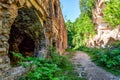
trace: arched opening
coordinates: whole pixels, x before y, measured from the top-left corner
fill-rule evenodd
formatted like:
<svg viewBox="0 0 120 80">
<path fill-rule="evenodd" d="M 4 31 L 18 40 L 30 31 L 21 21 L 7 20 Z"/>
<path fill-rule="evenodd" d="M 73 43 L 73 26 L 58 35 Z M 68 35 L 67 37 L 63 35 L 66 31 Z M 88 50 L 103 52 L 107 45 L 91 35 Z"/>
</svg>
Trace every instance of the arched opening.
<svg viewBox="0 0 120 80">
<path fill-rule="evenodd" d="M 9 50 L 9 56 L 12 64 L 12 61 L 14 65 L 14 63 L 16 64 L 19 59 L 16 58 L 16 56 L 15 58 L 11 52 L 21 53 L 22 55 L 26 57 L 27 56 L 37 56 L 38 54 L 42 54 L 42 50 L 41 47 L 44 47 L 42 46 L 46 47 L 46 43 L 43 41 L 41 40 L 45 40 L 45 38 L 43 28 L 38 16 L 36 13 L 35 9 L 33 8 L 35 7 L 32 7 L 29 9 L 25 7 L 24 8 L 20 8 L 18 11 L 18 15 L 17 17 L 12 25 L 10 34 L 9 45 L 10 45 Z M 43 21 L 43 24 L 46 25 L 46 21 Z M 41 17 L 40 14 L 39 16 Z M 39 46 L 40 44 L 40 47 Z"/>
<path fill-rule="evenodd" d="M 33 57 L 34 55 L 35 42 L 33 41 L 34 40 L 30 38 L 32 37 L 30 37 L 26 34 L 25 33 L 21 33 L 21 31 L 19 31 L 19 29 L 14 26 L 14 23 L 11 28 L 9 42 L 9 55 L 11 62 L 11 64 L 15 64 L 20 60 L 18 58 L 14 57 L 15 56 L 11 53 L 14 52 L 17 54 L 17 53 L 21 53 L 24 57 L 29 56 Z"/>
<path fill-rule="evenodd" d="M 11 27 L 10 36 L 8 43 L 9 41 L 9 55 L 11 62 L 11 64 L 15 64 L 20 60 L 11 53 L 14 52 L 17 54 L 17 53 L 21 53 L 24 57 L 29 56 L 33 57 L 35 54 L 34 55 L 35 44 L 35 40 L 38 39 L 39 35 L 40 37 L 40 29 L 38 28 L 40 28 L 37 24 L 37 26 L 33 24 L 37 23 L 36 16 L 33 12 L 32 9 L 21 8 L 23 9 L 19 9 L 17 18 L 15 20 Z"/>
</svg>

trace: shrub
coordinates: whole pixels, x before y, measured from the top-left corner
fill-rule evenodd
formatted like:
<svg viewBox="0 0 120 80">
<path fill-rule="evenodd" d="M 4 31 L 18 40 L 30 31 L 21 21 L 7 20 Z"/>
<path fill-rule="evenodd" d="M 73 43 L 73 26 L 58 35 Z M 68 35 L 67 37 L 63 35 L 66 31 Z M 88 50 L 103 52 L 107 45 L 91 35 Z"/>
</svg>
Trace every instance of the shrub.
<svg viewBox="0 0 120 80">
<path fill-rule="evenodd" d="M 25 67 L 30 67 L 30 71 L 28 72 L 27 73 L 25 76 L 20 78 L 20 80 L 75 80 L 73 79 L 80 80 L 84 80 L 80 78 L 75 74 L 70 72 L 74 71 L 73 70 L 72 64 L 71 63 L 66 56 L 61 56 L 56 52 L 54 48 L 51 48 L 51 53 L 52 51 L 51 58 L 46 59 L 42 58 L 30 57 L 24 57 L 19 53 L 14 53 L 13 51 L 14 56 L 18 57 L 20 59 L 19 64 Z M 29 62 L 29 64 L 26 64 L 26 62 Z"/>
<path fill-rule="evenodd" d="M 117 45 L 120 43 L 116 44 L 116 47 L 110 48 L 100 49 L 94 48 L 92 48 L 82 47 L 78 49 L 86 52 L 90 54 L 89 55 L 91 56 L 91 59 L 99 65 L 106 68 L 113 70 L 119 70 L 120 68 L 120 45 Z"/>
<path fill-rule="evenodd" d="M 106 1 L 106 6 L 103 12 L 104 14 L 104 20 L 110 24 L 112 28 L 113 27 L 114 27 L 120 24 L 120 7 L 119 9 L 120 4 L 120 0 L 111 0 L 107 2 Z"/>
</svg>

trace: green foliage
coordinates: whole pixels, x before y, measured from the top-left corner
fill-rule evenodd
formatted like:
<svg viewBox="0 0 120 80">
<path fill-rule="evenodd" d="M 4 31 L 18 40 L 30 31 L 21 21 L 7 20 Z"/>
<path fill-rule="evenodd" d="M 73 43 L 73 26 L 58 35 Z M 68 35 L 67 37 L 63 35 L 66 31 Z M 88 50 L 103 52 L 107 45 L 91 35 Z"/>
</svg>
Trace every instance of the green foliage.
<svg viewBox="0 0 120 80">
<path fill-rule="evenodd" d="M 106 5 L 104 11 L 104 20 L 110 24 L 112 28 L 113 27 L 114 27 L 120 24 L 120 7 L 119 9 L 120 4 L 120 0 L 111 0 L 107 2 L 106 1 Z"/>
<path fill-rule="evenodd" d="M 84 80 L 80 78 L 75 74 L 70 72 L 74 71 L 73 70 L 72 64 L 71 63 L 67 58 L 66 56 L 61 56 L 56 52 L 54 48 L 51 48 L 51 53 L 52 51 L 51 58 L 46 59 L 42 58 L 30 57 L 26 56 L 28 57 L 23 57 L 22 54 L 13 52 L 14 56 L 19 58 L 20 59 L 19 64 L 25 67 L 30 67 L 30 71 L 28 72 L 27 73 L 25 76 L 20 78 L 20 80 L 75 80 L 73 79 L 78 80 Z"/>
<path fill-rule="evenodd" d="M 52 60 L 48 60 L 52 62 L 50 63 L 53 63 L 57 65 L 63 70 L 72 70 L 72 64 L 71 63 L 66 56 L 61 56 L 56 52 L 54 48 L 52 48 L 51 51 L 52 51 L 51 58 L 50 59 Z"/>
<path fill-rule="evenodd" d="M 87 52 L 88 52 L 92 59 L 94 61 L 99 65 L 106 68 L 106 69 L 113 70 L 111 71 L 116 72 L 120 74 L 120 72 L 118 71 L 120 68 L 120 42 L 118 43 L 113 44 L 112 46 L 114 46 L 114 47 L 102 49 L 93 48 L 89 48 L 85 47 L 85 42 L 91 37 L 95 34 L 94 25 L 92 21 L 92 10 L 94 7 L 95 0 L 80 0 L 80 7 L 81 13 L 79 17 L 77 18 L 75 22 L 71 22 L 69 19 L 66 23 L 66 25 L 68 32 L 68 36 L 69 44 L 72 48 L 81 50 Z M 110 1 L 105 3 L 106 5 L 104 11 L 104 20 L 109 23 L 112 27 L 115 26 L 119 25 L 120 23 L 120 11 L 119 7 L 120 5 L 120 1 L 118 0 L 110 0 Z"/>
<path fill-rule="evenodd" d="M 91 18 L 86 14 L 87 15 L 81 14 L 79 18 L 78 17 L 74 23 L 73 23 L 69 21 L 67 22 L 66 23 L 67 28 L 68 32 L 68 38 L 69 46 L 76 48 L 74 49 L 81 47 L 79 46 L 85 45 L 85 43 L 89 38 L 95 34 L 94 25 L 92 22 Z"/>
<path fill-rule="evenodd" d="M 66 25 L 68 33 L 68 40 L 69 46 L 75 49 L 79 48 L 80 46 L 85 45 L 85 43 L 89 38 L 95 34 L 94 23 L 93 25 L 92 18 L 92 10 L 94 6 L 95 1 L 93 0 L 80 0 L 80 7 L 81 13 L 79 17 L 77 18 L 75 22 L 71 22 L 69 19 L 66 23 Z"/>
<path fill-rule="evenodd" d="M 25 77 L 21 79 L 22 80 L 22 79 L 29 80 L 59 80 L 59 76 L 56 76 L 55 73 L 61 71 L 61 69 L 55 64 L 48 61 L 43 58 L 29 57 L 24 58 L 21 54 L 17 53 L 16 55 L 15 53 L 15 56 L 20 58 L 20 62 L 19 62 L 22 66 L 26 67 L 30 67 L 30 70 Z M 25 61 L 29 62 L 27 65 Z"/>
<path fill-rule="evenodd" d="M 80 0 L 80 9 L 82 14 L 88 14 L 90 18 L 91 16 L 92 18 L 92 10 L 94 6 L 95 0 Z"/>
<path fill-rule="evenodd" d="M 73 44 L 76 45 L 76 49 L 77 48 L 81 46 L 86 44 L 85 43 L 89 38 L 90 36 L 94 35 L 95 32 L 94 27 L 94 26 L 90 17 L 86 14 L 87 15 L 81 14 L 79 18 L 75 20 L 77 21 L 73 24 L 75 24 L 75 35 L 73 37 Z"/>
<path fill-rule="evenodd" d="M 72 40 L 75 33 L 74 29 L 75 27 L 74 28 L 74 23 L 73 23 L 69 20 L 65 23 L 66 25 L 68 38 L 68 45 L 72 47 L 73 47 Z"/>
<path fill-rule="evenodd" d="M 116 73 L 117 71 L 117 76 L 119 74 L 120 76 L 119 68 L 120 70 L 120 44 L 119 46 L 120 42 L 116 43 L 116 45 L 114 47 L 102 49 L 92 48 L 83 47 L 85 46 L 79 48 L 79 50 L 85 51 L 86 52 L 90 54 L 88 55 L 90 55 L 92 60 L 95 62 L 97 63 L 95 64 L 99 64 L 98 65 L 103 67 L 110 71 L 115 72 Z"/>
</svg>

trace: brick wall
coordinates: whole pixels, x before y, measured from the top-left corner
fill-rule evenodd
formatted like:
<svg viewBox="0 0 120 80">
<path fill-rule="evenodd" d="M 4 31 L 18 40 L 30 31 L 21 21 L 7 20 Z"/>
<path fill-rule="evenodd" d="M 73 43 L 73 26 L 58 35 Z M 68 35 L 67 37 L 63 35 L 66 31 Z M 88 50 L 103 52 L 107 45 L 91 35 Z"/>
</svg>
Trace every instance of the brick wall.
<svg viewBox="0 0 120 80">
<path fill-rule="evenodd" d="M 13 80 L 25 73 L 25 72 L 29 70 L 29 68 L 24 69 L 22 66 L 18 67 L 12 68 L 10 64 L 10 58 L 8 57 L 9 53 L 9 45 L 8 41 L 10 38 L 10 34 L 11 26 L 12 26 L 14 21 L 16 21 L 16 17 L 18 16 L 18 12 L 19 8 L 26 6 L 29 10 L 32 6 L 35 10 L 36 15 L 37 14 L 39 22 L 42 26 L 42 38 L 37 40 L 38 39 L 33 40 L 35 41 L 35 50 L 41 54 L 42 52 L 42 50 L 46 49 L 46 50 L 45 54 L 47 51 L 49 54 L 50 46 L 52 45 L 61 53 L 65 52 L 64 51 L 67 47 L 67 35 L 66 31 L 62 14 L 60 6 L 60 4 L 59 0 L 33 0 L 33 2 L 31 3 L 27 1 L 26 2 L 23 0 L 1 0 L 0 3 L 0 79 L 5 80 Z M 44 52 L 42 53 L 44 54 Z M 46 53 L 45 55 L 47 55 Z"/>
</svg>

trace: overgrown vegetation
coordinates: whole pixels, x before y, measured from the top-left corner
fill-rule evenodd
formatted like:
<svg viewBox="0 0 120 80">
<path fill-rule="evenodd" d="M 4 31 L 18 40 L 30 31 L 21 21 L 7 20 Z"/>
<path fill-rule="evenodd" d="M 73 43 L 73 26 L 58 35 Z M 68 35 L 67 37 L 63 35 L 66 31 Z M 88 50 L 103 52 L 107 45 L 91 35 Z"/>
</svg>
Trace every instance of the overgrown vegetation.
<svg viewBox="0 0 120 80">
<path fill-rule="evenodd" d="M 120 75 L 120 70 L 119 72 L 120 68 L 120 42 L 117 43 L 113 45 L 111 46 L 113 47 L 107 48 L 102 49 L 94 48 L 81 47 L 78 49 L 86 52 L 90 54 L 89 55 L 91 56 L 91 58 L 97 65 L 102 66 L 102 67 L 116 75 Z"/>
<path fill-rule="evenodd" d="M 98 49 L 99 48 L 89 48 L 85 47 L 85 43 L 91 36 L 95 34 L 94 23 L 93 25 L 92 18 L 92 10 L 94 7 L 95 0 L 80 0 L 80 7 L 81 13 L 79 17 L 77 18 L 75 22 L 71 22 L 69 19 L 66 23 L 66 24 L 68 32 L 68 36 L 69 46 L 72 48 L 84 51 L 88 53 L 91 57 L 91 58 L 97 65 L 101 66 L 107 70 L 115 74 L 116 75 L 120 75 L 120 70 L 119 72 L 120 68 L 120 42 L 114 43 L 116 44 L 111 45 L 111 47 Z M 120 5 L 120 1 L 118 0 L 111 0 L 105 3 L 106 6 L 104 10 L 104 20 L 110 24 L 112 28 L 113 27 L 114 27 L 120 24 L 120 11 L 119 7 Z"/>
<path fill-rule="evenodd" d="M 92 9 L 94 8 L 95 0 L 79 0 L 80 4 L 80 9 L 82 14 L 88 14 L 89 17 L 92 17 Z"/>
<path fill-rule="evenodd" d="M 120 0 L 109 0 L 111 1 L 107 1 L 105 6 L 104 13 L 104 20 L 110 24 L 112 26 L 110 27 L 115 27 L 120 24 L 120 7 L 119 9 L 120 4 Z"/>
<path fill-rule="evenodd" d="M 94 23 L 93 25 L 92 18 L 92 10 L 94 6 L 95 0 L 80 0 L 80 7 L 81 13 L 79 17 L 77 18 L 75 22 L 71 22 L 69 19 L 66 23 L 66 25 L 68 33 L 68 41 L 69 47 L 87 52 L 91 57 L 91 58 L 97 65 L 101 66 L 107 70 L 115 74 L 116 75 L 120 75 L 120 42 L 119 42 L 116 44 L 112 45 L 113 47 L 99 49 L 97 48 L 89 48 L 85 47 L 85 44 L 87 40 L 95 34 Z M 84 80 L 77 76 L 77 73 L 74 73 L 72 65 L 69 61 L 66 56 L 60 56 L 52 47 L 51 54 L 51 58 L 45 59 L 44 58 L 28 57 L 24 58 L 21 54 L 16 54 L 14 55 L 20 58 L 20 62 L 19 63 L 23 65 L 25 68 L 26 66 L 30 67 L 30 71 L 23 77 L 22 76 L 21 80 Z M 120 20 L 120 11 L 119 7 L 120 5 L 120 1 L 118 0 L 111 0 L 108 2 L 106 2 L 106 7 L 104 10 L 104 20 L 109 23 L 112 27 L 115 26 L 119 25 L 120 23 L 119 18 Z M 26 65 L 25 62 L 30 62 L 30 63 Z M 71 55 L 73 55 L 72 53 Z M 70 55 L 69 57 L 71 57 Z"/>
<path fill-rule="evenodd" d="M 88 39 L 94 35 L 95 33 L 94 24 L 92 22 L 92 9 L 94 6 L 94 0 L 80 0 L 80 7 L 81 13 L 79 17 L 77 18 L 75 22 L 71 22 L 69 19 L 66 23 L 66 25 L 68 33 L 68 42 L 70 47 L 74 47 L 76 49 L 80 47 L 81 46 L 85 45 L 85 43 L 87 40 Z"/>
<path fill-rule="evenodd" d="M 75 48 L 77 48 L 83 45 L 85 45 L 86 41 L 95 33 L 94 26 L 90 17 L 86 14 L 87 15 L 81 14 L 79 18 L 75 20 L 77 21 L 74 22 L 75 28 L 74 27 L 75 32 L 75 36 L 74 34 L 72 42 L 74 46 L 75 44 Z"/>
<path fill-rule="evenodd" d="M 19 58 L 20 59 L 19 64 L 25 67 L 30 67 L 30 71 L 23 77 L 20 78 L 20 80 L 84 80 L 86 79 L 79 78 L 77 73 L 74 72 L 73 69 L 71 62 L 67 59 L 68 58 L 64 56 L 60 56 L 54 49 L 50 50 L 52 51 L 51 58 L 46 59 L 42 58 L 30 57 L 23 57 L 22 54 L 18 53 L 13 53 L 14 55 L 15 56 Z M 26 62 L 29 62 L 29 64 L 26 64 Z"/>
<path fill-rule="evenodd" d="M 73 37 L 75 34 L 75 29 L 74 31 L 75 28 L 74 23 L 69 20 L 65 23 L 66 25 L 68 37 L 68 44 L 70 48 L 75 46 L 73 44 L 72 42 L 73 38 Z"/>
</svg>

